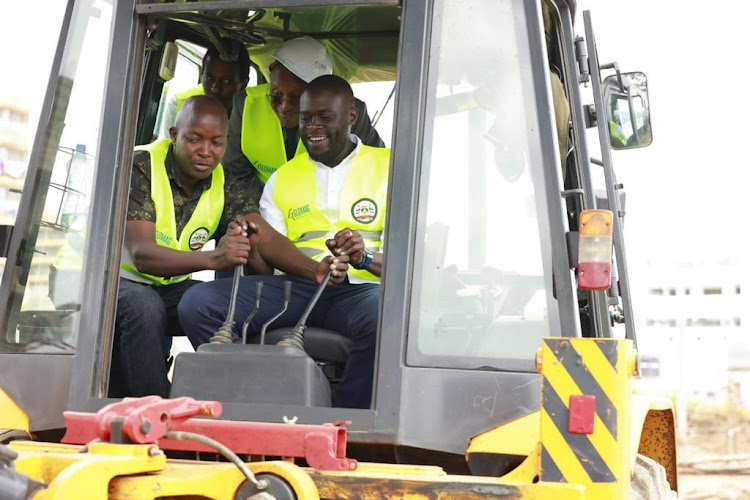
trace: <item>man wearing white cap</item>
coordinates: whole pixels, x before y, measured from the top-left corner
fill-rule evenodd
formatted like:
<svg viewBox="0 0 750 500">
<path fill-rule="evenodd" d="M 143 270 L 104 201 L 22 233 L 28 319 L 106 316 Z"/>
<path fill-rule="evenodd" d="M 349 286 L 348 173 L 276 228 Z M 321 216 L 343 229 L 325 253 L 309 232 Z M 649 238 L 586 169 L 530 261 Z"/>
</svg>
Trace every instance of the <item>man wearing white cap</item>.
<svg viewBox="0 0 750 500">
<path fill-rule="evenodd" d="M 306 151 L 299 138 L 298 126 L 299 118 L 299 101 L 306 84 L 319 76 L 332 74 L 333 68 L 331 59 L 325 47 L 310 37 L 299 37 L 285 42 L 273 54 L 275 61 L 270 67 L 270 82 L 235 93 L 229 129 L 229 141 L 223 163 L 226 170 L 236 179 L 245 185 L 248 196 L 256 202 L 260 199 L 265 182 L 283 164 Z M 384 144 L 371 123 L 364 102 L 354 99 L 358 118 L 351 131 L 366 145 L 383 148 Z"/>
</svg>

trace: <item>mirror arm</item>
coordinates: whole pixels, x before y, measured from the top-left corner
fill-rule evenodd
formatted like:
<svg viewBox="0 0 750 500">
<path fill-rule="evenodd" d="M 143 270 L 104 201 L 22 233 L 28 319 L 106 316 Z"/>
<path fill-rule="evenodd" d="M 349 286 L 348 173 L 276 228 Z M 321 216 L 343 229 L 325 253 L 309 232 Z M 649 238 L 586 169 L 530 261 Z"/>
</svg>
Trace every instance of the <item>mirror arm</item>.
<svg viewBox="0 0 750 500">
<path fill-rule="evenodd" d="M 621 92 L 626 93 L 627 86 L 623 80 L 622 75 L 617 62 L 613 62 L 611 63 L 604 64 L 600 66 L 600 70 L 606 70 L 611 69 L 615 71 L 617 76 L 619 86 Z"/>
</svg>

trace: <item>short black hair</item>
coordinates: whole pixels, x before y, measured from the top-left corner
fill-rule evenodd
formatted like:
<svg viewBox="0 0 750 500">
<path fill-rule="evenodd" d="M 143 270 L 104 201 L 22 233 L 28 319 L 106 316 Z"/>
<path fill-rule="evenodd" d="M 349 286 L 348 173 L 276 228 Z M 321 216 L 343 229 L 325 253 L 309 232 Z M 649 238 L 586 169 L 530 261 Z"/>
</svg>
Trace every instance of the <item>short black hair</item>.
<svg viewBox="0 0 750 500">
<path fill-rule="evenodd" d="M 305 88 L 305 92 L 318 89 L 330 91 L 343 97 L 345 101 L 350 107 L 354 105 L 354 97 L 352 89 L 349 83 L 344 79 L 335 75 L 323 75 L 316 78 L 307 84 Z"/>
<path fill-rule="evenodd" d="M 247 83 L 249 79 L 249 73 L 251 64 L 248 52 L 245 46 L 240 42 L 231 40 L 226 47 L 228 49 L 231 60 L 227 61 L 235 64 L 236 73 L 241 82 Z M 216 59 L 223 60 L 219 51 L 213 44 L 210 44 L 207 49 L 202 61 L 202 69 L 204 70 L 208 63 L 209 59 Z"/>
</svg>

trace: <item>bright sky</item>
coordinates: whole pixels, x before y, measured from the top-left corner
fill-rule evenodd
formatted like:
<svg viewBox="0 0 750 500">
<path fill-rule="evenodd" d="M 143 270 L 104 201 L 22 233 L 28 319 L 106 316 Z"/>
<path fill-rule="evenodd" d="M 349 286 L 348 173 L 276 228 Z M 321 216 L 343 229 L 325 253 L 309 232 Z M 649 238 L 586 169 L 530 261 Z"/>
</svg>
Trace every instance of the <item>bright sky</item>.
<svg viewBox="0 0 750 500">
<path fill-rule="evenodd" d="M 3 68 L 4 78 L 0 79 L 0 99 L 13 101 L 28 107 L 32 115 L 32 123 L 36 123 L 38 113 L 48 82 L 51 65 L 58 38 L 66 2 L 61 0 L 40 0 L 33 2 L 5 1 L 0 8 L 0 68 Z"/>
<path fill-rule="evenodd" d="M 750 163 L 746 154 L 748 131 L 746 116 L 750 109 L 746 95 L 749 69 L 741 56 L 746 45 L 747 22 L 750 17 L 750 2 L 739 0 L 719 0 L 709 3 L 633 0 L 626 3 L 603 0 L 580 0 L 579 11 L 591 9 L 601 62 L 617 61 L 622 71 L 644 71 L 648 77 L 654 140 L 649 148 L 615 153 L 614 161 L 619 180 L 624 183 L 628 195 L 626 223 L 630 260 L 641 260 L 648 252 L 664 258 L 674 254 L 684 260 L 742 256 L 745 252 L 746 219 L 740 210 L 741 200 L 745 197 Z M 579 13 L 578 32 L 584 33 L 582 18 Z"/>
<path fill-rule="evenodd" d="M 617 61 L 623 71 L 644 71 L 648 76 L 654 138 L 653 145 L 645 149 L 615 153 L 615 167 L 628 195 L 626 225 L 630 262 L 637 263 L 651 256 L 658 260 L 738 257 L 744 253 L 745 216 L 739 209 L 746 190 L 750 161 L 745 154 L 748 132 L 746 116 L 750 110 L 746 97 L 747 65 L 740 57 L 750 11 L 750 3 L 742 0 L 718 0 L 709 4 L 696 4 L 671 0 L 633 0 L 625 4 L 606 0 L 580 0 L 576 32 L 584 34 L 581 11 L 591 8 L 601 62 Z M 5 2 L 0 9 L 0 65 L 8 76 L 0 80 L 0 97 L 27 104 L 35 124 L 47 82 L 65 2 L 58 0 L 38 0 L 34 2 Z M 34 38 L 27 32 L 32 25 Z"/>
</svg>

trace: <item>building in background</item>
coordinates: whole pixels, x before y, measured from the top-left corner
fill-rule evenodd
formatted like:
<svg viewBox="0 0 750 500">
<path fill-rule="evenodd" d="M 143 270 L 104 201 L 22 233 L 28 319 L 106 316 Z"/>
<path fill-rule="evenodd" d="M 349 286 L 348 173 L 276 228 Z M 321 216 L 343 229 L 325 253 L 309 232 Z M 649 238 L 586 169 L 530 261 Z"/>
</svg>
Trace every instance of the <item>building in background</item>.
<svg viewBox="0 0 750 500">
<path fill-rule="evenodd" d="M 742 323 L 743 307 L 741 291 L 742 285 L 741 260 L 738 256 L 685 262 L 650 264 L 644 291 L 640 289 L 638 343 L 642 361 L 643 379 L 639 385 L 644 391 L 656 392 L 687 402 L 715 406 L 736 404 L 750 409 L 750 342 Z"/>
<path fill-rule="evenodd" d="M 28 161 L 29 151 L 28 141 L 29 127 L 29 111 L 25 107 L 11 102 L 0 97 L 0 225 L 10 225 L 14 223 Z"/>
</svg>

